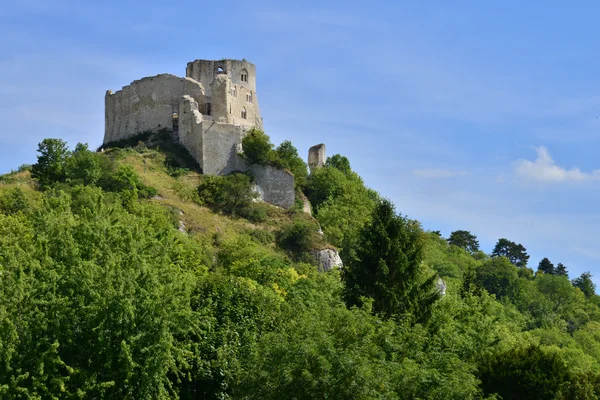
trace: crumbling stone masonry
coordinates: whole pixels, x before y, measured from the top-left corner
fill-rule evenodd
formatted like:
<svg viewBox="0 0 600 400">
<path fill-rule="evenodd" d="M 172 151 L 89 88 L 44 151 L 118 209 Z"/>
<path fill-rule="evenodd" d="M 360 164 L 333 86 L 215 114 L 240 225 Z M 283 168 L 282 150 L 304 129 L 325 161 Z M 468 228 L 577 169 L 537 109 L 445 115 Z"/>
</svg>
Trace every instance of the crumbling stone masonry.
<svg viewBox="0 0 600 400">
<path fill-rule="evenodd" d="M 326 159 L 326 148 L 325 144 L 317 144 L 319 145 L 312 146 L 309 150 L 308 159 L 308 163 L 311 174 L 316 169 L 324 166 Z"/>
<path fill-rule="evenodd" d="M 238 155 L 242 148 L 242 139 L 251 128 L 263 129 L 256 90 L 256 67 L 246 60 L 196 60 L 187 64 L 186 77 L 182 78 L 169 74 L 163 74 L 138 80 L 116 92 L 107 91 L 105 98 L 105 127 L 104 144 L 132 137 L 144 132 L 158 132 L 166 129 L 172 132 L 172 139 L 186 148 L 199 164 L 204 174 L 213 175 L 223 175 L 236 171 L 250 170 L 257 175 L 257 185 L 264 201 L 287 208 L 294 206 L 294 177 L 287 172 L 270 168 L 248 167 Z"/>
</svg>

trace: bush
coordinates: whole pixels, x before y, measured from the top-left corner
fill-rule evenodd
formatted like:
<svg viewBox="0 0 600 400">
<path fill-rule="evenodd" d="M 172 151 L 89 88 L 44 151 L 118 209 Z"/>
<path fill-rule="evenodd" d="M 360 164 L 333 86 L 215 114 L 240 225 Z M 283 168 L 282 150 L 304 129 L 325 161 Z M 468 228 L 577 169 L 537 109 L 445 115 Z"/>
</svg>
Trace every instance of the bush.
<svg viewBox="0 0 600 400">
<path fill-rule="evenodd" d="M 248 235 L 256 242 L 258 243 L 267 245 L 272 243 L 275 242 L 275 236 L 272 232 L 261 229 L 253 229 L 248 231 Z"/>
<path fill-rule="evenodd" d="M 25 211 L 28 207 L 28 203 L 26 198 L 23 192 L 20 188 L 16 187 L 8 191 L 0 196 L 0 212 L 8 215 L 15 214 L 20 211 Z"/>
<path fill-rule="evenodd" d="M 279 231 L 277 235 L 277 242 L 279 246 L 299 256 L 304 253 L 317 248 L 323 243 L 323 239 L 318 232 L 318 226 L 316 223 L 303 220 L 297 220 L 292 224 L 286 226 Z"/>
<path fill-rule="evenodd" d="M 260 212 L 251 209 L 253 202 L 257 199 L 258 195 L 252 188 L 252 176 L 242 173 L 234 173 L 226 176 L 204 176 L 203 181 L 198 188 L 198 194 L 201 200 L 216 209 L 226 214 L 248 218 L 261 218 Z"/>
</svg>

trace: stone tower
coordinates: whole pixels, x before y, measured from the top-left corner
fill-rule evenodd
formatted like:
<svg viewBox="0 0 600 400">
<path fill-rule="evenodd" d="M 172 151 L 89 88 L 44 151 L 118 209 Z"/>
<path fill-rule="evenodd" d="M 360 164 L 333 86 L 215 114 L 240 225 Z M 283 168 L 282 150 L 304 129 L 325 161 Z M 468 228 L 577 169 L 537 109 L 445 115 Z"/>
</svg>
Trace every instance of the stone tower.
<svg viewBox="0 0 600 400">
<path fill-rule="evenodd" d="M 258 99 L 256 91 L 256 68 L 254 64 L 244 60 L 222 59 L 224 60 L 196 60 L 188 63 L 186 69 L 186 76 L 198 82 L 205 88 L 206 106 L 205 114 L 211 114 L 214 120 L 232 123 L 239 125 L 252 126 L 262 130 L 263 124 L 259 109 Z"/>
</svg>

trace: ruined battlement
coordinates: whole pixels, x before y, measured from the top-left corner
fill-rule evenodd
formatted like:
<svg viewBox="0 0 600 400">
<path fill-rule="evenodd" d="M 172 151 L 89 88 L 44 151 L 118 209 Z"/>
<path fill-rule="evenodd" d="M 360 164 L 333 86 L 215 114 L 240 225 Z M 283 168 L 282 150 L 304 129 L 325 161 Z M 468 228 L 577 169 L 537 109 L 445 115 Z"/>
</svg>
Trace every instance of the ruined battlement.
<svg viewBox="0 0 600 400">
<path fill-rule="evenodd" d="M 105 97 L 105 125 L 104 144 L 132 137 L 145 132 L 158 132 L 166 129 L 171 132 L 173 140 L 188 150 L 198 163 L 205 175 L 223 175 L 236 171 L 251 171 L 256 177 L 257 190 L 265 201 L 287 208 L 294 206 L 294 177 L 288 172 L 266 166 L 248 166 L 238 155 L 242 150 L 242 138 L 253 128 L 264 129 L 260 114 L 256 89 L 256 67 L 246 60 L 195 60 L 187 64 L 185 78 L 169 74 L 161 74 L 136 80 L 116 92 L 107 91 Z"/>
</svg>

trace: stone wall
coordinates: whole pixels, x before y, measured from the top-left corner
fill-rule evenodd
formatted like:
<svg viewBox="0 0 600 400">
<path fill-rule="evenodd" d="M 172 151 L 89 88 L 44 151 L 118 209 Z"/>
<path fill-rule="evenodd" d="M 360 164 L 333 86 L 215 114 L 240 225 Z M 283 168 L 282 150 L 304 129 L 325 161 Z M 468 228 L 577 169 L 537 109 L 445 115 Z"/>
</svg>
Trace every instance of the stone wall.
<svg viewBox="0 0 600 400">
<path fill-rule="evenodd" d="M 198 160 L 204 174 L 211 175 L 225 175 L 234 171 L 242 171 L 246 169 L 245 164 L 237 154 L 241 151 L 241 145 L 242 139 L 246 131 L 246 127 L 219 123 L 215 121 L 204 121 L 202 127 L 203 131 L 202 136 L 202 159 Z"/>
<path fill-rule="evenodd" d="M 157 75 L 157 76 L 144 78 L 134 82 L 115 93 L 107 91 L 105 98 L 105 133 L 103 143 L 124 139 L 146 131 L 158 132 L 163 129 L 173 130 L 173 114 L 179 112 L 179 104 L 182 96 L 187 95 L 201 105 L 205 100 L 204 89 L 200 83 L 188 78 L 181 78 L 168 74 Z"/>
<path fill-rule="evenodd" d="M 178 117 L 179 121 L 179 130 L 178 134 L 179 138 L 179 142 L 194 158 L 199 164 L 203 158 L 203 141 L 202 139 L 204 118 L 198 109 L 199 107 L 198 103 L 190 96 L 183 96 L 179 106 L 179 113 Z M 206 121 L 209 123 L 212 121 Z"/>
<path fill-rule="evenodd" d="M 268 203 L 285 208 L 289 208 L 293 207 L 295 203 L 294 176 L 290 172 L 269 166 L 256 165 L 252 165 L 247 168 L 256 179 L 256 184 L 262 200 Z"/>
</svg>

